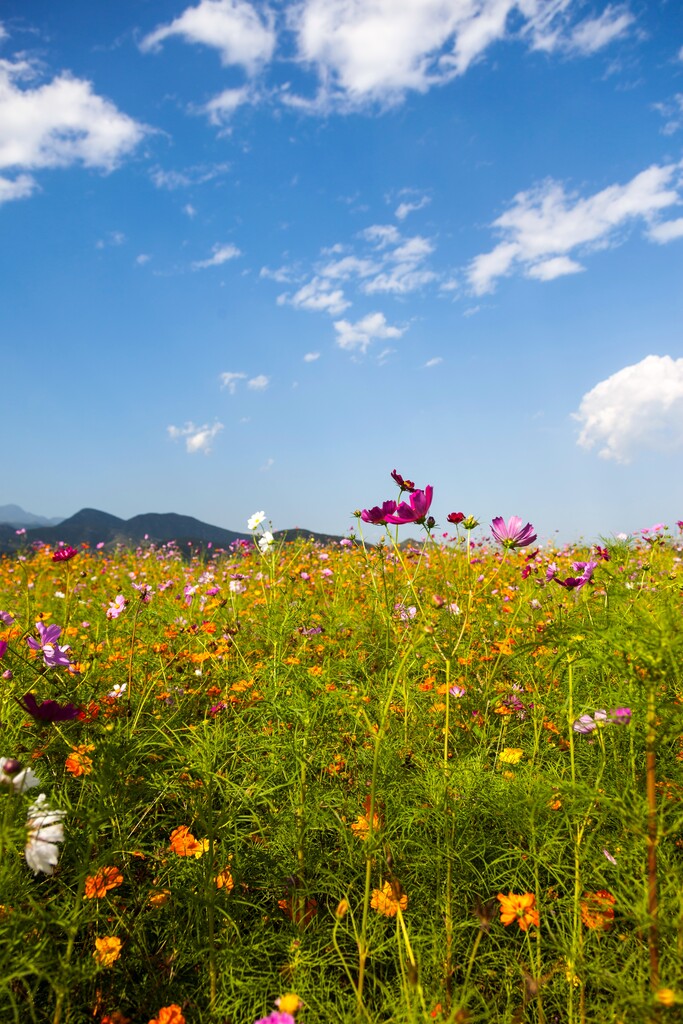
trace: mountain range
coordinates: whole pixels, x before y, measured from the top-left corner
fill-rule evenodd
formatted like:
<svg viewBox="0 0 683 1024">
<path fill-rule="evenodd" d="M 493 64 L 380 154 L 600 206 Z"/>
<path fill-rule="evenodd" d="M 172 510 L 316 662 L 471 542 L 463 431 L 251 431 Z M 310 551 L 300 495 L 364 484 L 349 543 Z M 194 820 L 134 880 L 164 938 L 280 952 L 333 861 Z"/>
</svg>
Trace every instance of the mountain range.
<svg viewBox="0 0 683 1024">
<path fill-rule="evenodd" d="M 35 542 L 41 542 L 55 546 L 61 542 L 77 547 L 85 543 L 92 547 L 101 543 L 108 549 L 118 544 L 128 547 L 136 547 L 142 542 L 161 544 L 175 541 L 182 551 L 199 547 L 227 548 L 233 541 L 252 538 L 249 533 L 240 533 L 204 523 L 192 517 L 169 513 L 147 513 L 125 520 L 105 512 L 88 508 L 82 509 L 69 518 L 56 521 L 26 513 L 16 505 L 0 506 L 0 552 L 9 553 L 26 547 Z M 340 541 L 340 537 L 295 528 L 276 532 L 274 538 L 288 541 L 303 537 L 326 543 Z M 17 508 L 27 519 L 17 527 L 14 512 Z M 8 508 L 14 519 L 2 522 Z M 24 528 L 26 533 L 17 534 L 17 529 Z"/>
</svg>

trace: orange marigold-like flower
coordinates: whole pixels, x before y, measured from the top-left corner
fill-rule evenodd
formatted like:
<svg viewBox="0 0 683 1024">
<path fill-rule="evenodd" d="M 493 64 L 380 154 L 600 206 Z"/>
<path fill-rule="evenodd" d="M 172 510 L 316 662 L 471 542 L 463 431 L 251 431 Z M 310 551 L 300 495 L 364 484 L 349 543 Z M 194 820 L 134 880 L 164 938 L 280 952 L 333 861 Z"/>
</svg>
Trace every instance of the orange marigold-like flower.
<svg viewBox="0 0 683 1024">
<path fill-rule="evenodd" d="M 90 774 L 92 770 L 92 759 L 86 755 L 95 749 L 94 745 L 83 744 L 72 748 L 73 752 L 65 759 L 65 768 L 73 775 L 77 777 L 84 775 Z"/>
<path fill-rule="evenodd" d="M 148 903 L 155 908 L 160 907 L 166 904 L 170 896 L 170 890 L 166 889 L 162 889 L 151 893 L 148 898 Z"/>
<path fill-rule="evenodd" d="M 614 917 L 613 907 L 617 900 L 608 890 L 599 890 L 594 893 L 584 893 L 580 903 L 581 917 L 585 926 L 594 930 L 607 930 L 611 927 Z"/>
<path fill-rule="evenodd" d="M 501 904 L 500 910 L 501 921 L 505 926 L 517 922 L 521 930 L 526 931 L 530 925 L 539 926 L 539 914 L 535 907 L 535 895 L 531 893 L 517 894 L 509 892 L 507 896 L 501 893 L 496 895 Z"/>
<path fill-rule="evenodd" d="M 186 1019 L 183 1014 L 180 1005 L 173 1004 L 161 1008 L 157 1017 L 150 1020 L 148 1024 L 186 1024 Z"/>
<path fill-rule="evenodd" d="M 117 887 L 123 883 L 123 877 L 117 866 L 99 868 L 95 875 L 87 877 L 85 883 L 84 898 L 88 899 L 95 898 L 103 898 L 108 891 Z"/>
<path fill-rule="evenodd" d="M 180 826 L 172 831 L 170 838 L 170 843 L 172 852 L 179 856 L 193 856 L 197 858 L 201 857 L 208 847 L 209 843 L 207 839 L 199 841 L 190 833 L 188 826 Z"/>
<path fill-rule="evenodd" d="M 113 965 L 120 955 L 122 944 L 122 940 L 112 935 L 95 939 L 95 949 L 92 954 L 101 966 L 106 967 Z"/>
<path fill-rule="evenodd" d="M 232 876 L 230 870 L 226 868 L 219 872 L 216 878 L 216 884 L 217 888 L 225 888 L 226 892 L 231 892 L 234 887 L 234 881 Z"/>
<path fill-rule="evenodd" d="M 401 893 L 399 885 L 388 881 L 383 884 L 382 889 L 374 889 L 372 893 L 371 906 L 378 913 L 383 916 L 392 917 L 396 915 L 399 908 L 403 911 L 407 909 L 408 901 L 407 894 Z"/>
<path fill-rule="evenodd" d="M 100 1024 L 131 1024 L 131 1019 L 127 1017 L 120 1011 L 116 1010 L 106 1014 L 102 1018 Z"/>
</svg>

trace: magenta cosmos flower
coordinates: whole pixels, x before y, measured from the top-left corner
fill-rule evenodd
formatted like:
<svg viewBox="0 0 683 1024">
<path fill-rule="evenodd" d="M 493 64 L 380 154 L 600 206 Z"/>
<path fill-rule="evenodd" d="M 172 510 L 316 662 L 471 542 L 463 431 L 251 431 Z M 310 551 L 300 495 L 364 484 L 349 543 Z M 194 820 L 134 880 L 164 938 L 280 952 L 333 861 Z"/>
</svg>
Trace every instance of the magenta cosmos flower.
<svg viewBox="0 0 683 1024">
<path fill-rule="evenodd" d="M 411 493 L 408 502 L 402 502 L 396 506 L 395 512 L 386 516 L 386 522 L 398 525 L 413 523 L 424 523 L 431 504 L 433 495 L 433 487 L 429 484 L 424 491 L 418 489 Z"/>
<path fill-rule="evenodd" d="M 397 507 L 396 502 L 391 500 L 383 502 L 382 506 L 376 506 L 370 509 L 365 509 L 361 511 L 361 518 L 363 522 L 374 525 L 385 525 L 388 521 L 388 516 L 394 514 Z"/>
<path fill-rule="evenodd" d="M 52 561 L 57 562 L 61 562 L 70 560 L 78 554 L 77 548 L 67 545 L 66 545 L 54 551 L 52 555 Z"/>
<path fill-rule="evenodd" d="M 523 526 L 521 518 L 513 515 L 506 524 L 502 517 L 497 517 L 492 520 L 491 529 L 496 540 L 507 550 L 528 546 L 536 540 L 537 535 L 533 533 L 533 526 L 529 523 Z"/>
<path fill-rule="evenodd" d="M 49 699 L 39 702 L 33 693 L 26 693 L 22 701 L 16 701 L 27 713 L 37 721 L 44 723 L 52 723 L 72 720 L 78 717 L 80 713 L 80 709 L 71 703 L 61 704 Z"/>
<path fill-rule="evenodd" d="M 37 622 L 36 627 L 40 637 L 39 641 L 32 637 L 27 638 L 28 646 L 33 650 L 42 652 L 45 665 L 49 667 L 68 667 L 71 663 L 66 653 L 69 649 L 69 645 L 58 646 L 57 642 L 61 634 L 61 627 L 55 624 L 46 627 L 43 622 Z"/>
</svg>

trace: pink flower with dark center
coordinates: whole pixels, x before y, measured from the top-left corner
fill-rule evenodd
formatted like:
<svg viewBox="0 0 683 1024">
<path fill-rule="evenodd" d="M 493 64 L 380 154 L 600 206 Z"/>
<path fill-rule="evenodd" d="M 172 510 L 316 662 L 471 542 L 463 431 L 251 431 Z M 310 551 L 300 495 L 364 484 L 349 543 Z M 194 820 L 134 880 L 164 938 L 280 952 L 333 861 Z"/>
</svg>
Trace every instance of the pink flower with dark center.
<svg viewBox="0 0 683 1024">
<path fill-rule="evenodd" d="M 29 715 L 39 722 L 52 723 L 72 720 L 78 717 L 80 713 L 79 708 L 70 703 L 62 705 L 52 700 L 45 700 L 39 703 L 33 693 L 26 693 L 22 701 L 16 701 Z"/>
<path fill-rule="evenodd" d="M 77 549 L 68 545 L 66 545 L 56 550 L 52 555 L 52 562 L 61 562 L 70 560 L 78 554 Z"/>
<path fill-rule="evenodd" d="M 587 562 L 576 562 L 572 563 L 572 568 L 576 572 L 582 574 L 575 577 L 570 576 L 562 580 L 556 576 L 557 569 L 554 564 L 548 567 L 546 578 L 548 582 L 552 579 L 561 586 L 567 589 L 580 589 L 589 582 L 598 563 L 593 561 Z"/>
<path fill-rule="evenodd" d="M 402 491 L 406 491 L 410 493 L 414 492 L 416 490 L 414 482 L 404 478 L 394 469 L 391 474 L 392 478 Z"/>
<path fill-rule="evenodd" d="M 492 520 L 491 530 L 495 539 L 507 550 L 528 546 L 536 540 L 537 535 L 533 533 L 533 526 L 529 523 L 523 526 L 521 518 L 513 515 L 506 524 L 502 517 L 497 517 Z"/>
<path fill-rule="evenodd" d="M 386 516 L 385 522 L 400 525 L 412 523 L 424 523 L 432 501 L 433 493 L 433 487 L 429 484 L 424 491 L 417 489 L 410 495 L 409 502 L 402 502 L 396 507 L 395 512 Z"/>
<path fill-rule="evenodd" d="M 383 502 L 382 506 L 376 506 L 370 509 L 361 510 L 361 518 L 363 522 L 374 525 L 384 525 L 389 521 L 387 517 L 396 511 L 397 506 L 395 501 L 390 500 Z"/>
<path fill-rule="evenodd" d="M 68 667 L 71 663 L 65 652 L 69 650 L 69 645 L 58 646 L 57 641 L 61 634 L 61 627 L 55 624 L 46 627 L 43 622 L 39 622 L 35 624 L 40 637 L 40 641 L 32 637 L 27 638 L 28 646 L 33 650 L 42 652 L 45 665 L 49 667 Z"/>
</svg>

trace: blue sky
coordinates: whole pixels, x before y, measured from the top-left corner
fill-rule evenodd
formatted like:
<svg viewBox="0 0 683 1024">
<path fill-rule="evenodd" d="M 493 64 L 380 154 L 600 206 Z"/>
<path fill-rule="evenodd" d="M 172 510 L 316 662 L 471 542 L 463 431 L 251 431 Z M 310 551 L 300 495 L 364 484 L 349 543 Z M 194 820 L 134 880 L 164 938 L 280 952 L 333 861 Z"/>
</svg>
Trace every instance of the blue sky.
<svg viewBox="0 0 683 1024">
<path fill-rule="evenodd" d="M 677 2 L 582 3 L 577 0 L 217 0 L 106 3 L 6 0 L 0 11 L 0 221 L 4 256 L 0 287 L 3 466 L 0 504 L 14 502 L 37 514 L 67 516 L 88 505 L 122 516 L 173 511 L 242 531 L 251 512 L 264 508 L 274 525 L 343 533 L 353 524 L 352 511 L 395 496 L 390 470 L 435 487 L 433 511 L 441 525 L 450 511 L 531 519 L 541 537 L 590 538 L 683 519 L 683 19 Z"/>
</svg>

